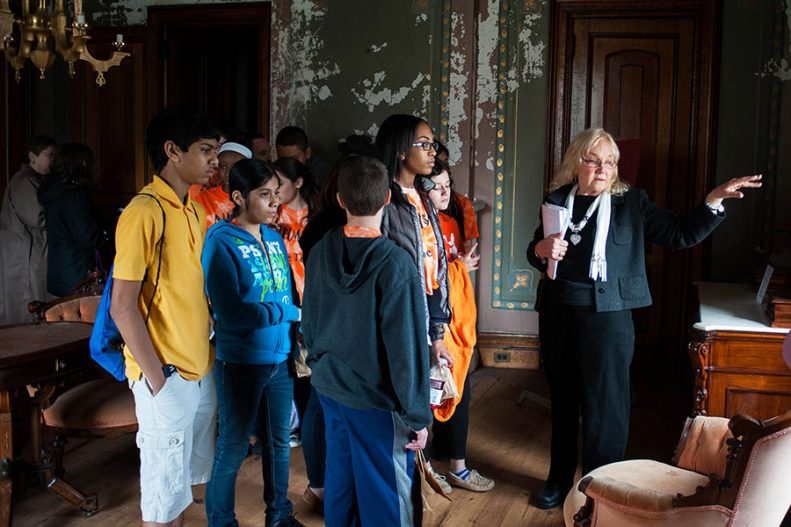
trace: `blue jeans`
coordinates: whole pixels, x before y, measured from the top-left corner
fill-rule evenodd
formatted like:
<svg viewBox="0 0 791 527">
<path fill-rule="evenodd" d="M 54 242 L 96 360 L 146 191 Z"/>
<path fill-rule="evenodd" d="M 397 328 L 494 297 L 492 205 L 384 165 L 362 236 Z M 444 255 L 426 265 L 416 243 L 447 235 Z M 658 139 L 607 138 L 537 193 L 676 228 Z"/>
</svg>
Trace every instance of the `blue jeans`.
<svg viewBox="0 0 791 527">
<path fill-rule="evenodd" d="M 312 387 L 302 422 L 302 446 L 309 486 L 313 488 L 324 488 L 324 482 L 326 459 L 326 448 L 324 413 L 317 392 Z"/>
<path fill-rule="evenodd" d="M 289 374 L 287 362 L 273 365 L 232 364 L 217 360 L 214 369 L 214 377 L 217 388 L 219 432 L 211 478 L 206 490 L 206 511 L 209 526 L 239 526 L 234 514 L 235 491 L 237 473 L 248 452 L 249 432 L 257 414 L 259 421 L 259 435 L 262 445 L 262 467 L 267 526 L 288 516 L 293 508 L 287 497 L 289 470 L 289 427 L 293 382 Z"/>
</svg>

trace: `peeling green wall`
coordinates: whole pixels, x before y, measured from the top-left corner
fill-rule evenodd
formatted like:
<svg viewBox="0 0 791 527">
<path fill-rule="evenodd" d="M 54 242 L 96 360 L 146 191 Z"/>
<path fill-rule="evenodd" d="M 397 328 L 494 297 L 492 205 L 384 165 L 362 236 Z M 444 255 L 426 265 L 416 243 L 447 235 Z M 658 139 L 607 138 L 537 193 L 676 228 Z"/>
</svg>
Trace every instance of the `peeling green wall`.
<svg viewBox="0 0 791 527">
<path fill-rule="evenodd" d="M 274 5 L 273 31 L 278 37 L 273 40 L 273 131 L 289 123 L 306 128 L 314 148 L 325 158 L 335 159 L 338 140 L 353 133 L 374 135 L 382 121 L 391 113 L 410 113 L 427 118 L 435 129 L 442 124 L 437 118 L 440 103 L 439 79 L 431 69 L 438 67 L 443 25 L 441 1 L 376 1 L 366 2 L 294 0 Z"/>
</svg>

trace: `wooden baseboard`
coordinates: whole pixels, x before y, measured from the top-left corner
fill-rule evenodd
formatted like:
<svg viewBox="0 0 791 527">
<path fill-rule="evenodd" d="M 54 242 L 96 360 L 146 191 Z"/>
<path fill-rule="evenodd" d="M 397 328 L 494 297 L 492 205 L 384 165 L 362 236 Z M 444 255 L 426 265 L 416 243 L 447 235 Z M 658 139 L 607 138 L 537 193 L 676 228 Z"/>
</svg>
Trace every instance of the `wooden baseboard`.
<svg viewBox="0 0 791 527">
<path fill-rule="evenodd" d="M 540 351 L 538 335 L 505 334 L 501 333 L 484 333 L 478 333 L 477 345 L 480 355 L 481 363 L 488 367 L 537 370 L 540 366 L 539 349 Z"/>
</svg>

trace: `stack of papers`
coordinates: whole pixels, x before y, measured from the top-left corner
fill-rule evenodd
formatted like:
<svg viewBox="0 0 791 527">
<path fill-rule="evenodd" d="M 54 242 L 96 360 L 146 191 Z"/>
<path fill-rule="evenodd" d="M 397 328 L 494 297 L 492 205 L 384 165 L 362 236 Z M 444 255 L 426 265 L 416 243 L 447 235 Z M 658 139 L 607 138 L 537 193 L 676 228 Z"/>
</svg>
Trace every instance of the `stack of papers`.
<svg viewBox="0 0 791 527">
<path fill-rule="evenodd" d="M 560 239 L 564 238 L 571 219 L 571 215 L 565 207 L 551 204 L 544 203 L 541 207 L 542 219 L 544 234 L 544 238 L 559 233 L 561 234 Z M 556 277 L 558 261 L 550 258 L 548 260 L 548 266 L 546 274 L 549 278 L 554 280 Z"/>
</svg>

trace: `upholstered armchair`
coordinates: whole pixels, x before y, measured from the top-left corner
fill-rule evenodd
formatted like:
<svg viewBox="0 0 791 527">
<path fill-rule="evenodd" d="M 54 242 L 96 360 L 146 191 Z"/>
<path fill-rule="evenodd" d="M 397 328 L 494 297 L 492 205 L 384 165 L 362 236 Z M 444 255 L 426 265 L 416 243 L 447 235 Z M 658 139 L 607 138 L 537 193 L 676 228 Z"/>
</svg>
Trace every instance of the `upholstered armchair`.
<svg viewBox="0 0 791 527">
<path fill-rule="evenodd" d="M 46 462 L 53 468 L 45 476 L 47 487 L 79 508 L 88 517 L 98 510 L 98 495 L 81 492 L 63 480 L 65 473 L 63 465 L 64 449 L 68 437 L 111 437 L 136 432 L 137 423 L 133 396 L 126 383 L 119 382 L 98 367 L 91 373 L 86 381 L 57 392 L 54 386 L 29 388 L 35 405 L 43 408 L 40 412 L 40 431 L 52 439 L 49 449 L 45 449 Z M 101 289 L 98 295 L 82 296 L 78 295 L 55 300 L 49 303 L 30 302 L 29 309 L 37 322 L 58 322 L 93 323 L 101 296 Z M 34 450 L 40 449 L 40 439 L 36 436 Z M 35 457 L 42 458 L 38 452 Z"/>
<path fill-rule="evenodd" d="M 771 527 L 780 525 L 791 505 L 791 494 L 788 483 L 791 472 L 791 410 L 785 414 L 763 422 L 744 416 L 737 416 L 732 419 L 700 416 L 687 421 L 674 460 L 675 466 L 648 460 L 628 460 L 603 466 L 591 472 L 580 480 L 578 488 L 569 493 L 564 504 L 564 519 L 567 527 L 603 527 L 654 526 L 671 527 L 750 526 Z"/>
<path fill-rule="evenodd" d="M 90 296 L 73 296 L 60 298 L 48 303 L 37 301 L 29 302 L 28 309 L 33 316 L 34 322 L 54 322 L 59 321 L 92 323 L 95 319 L 98 306 L 101 296 L 92 295 Z"/>
</svg>

